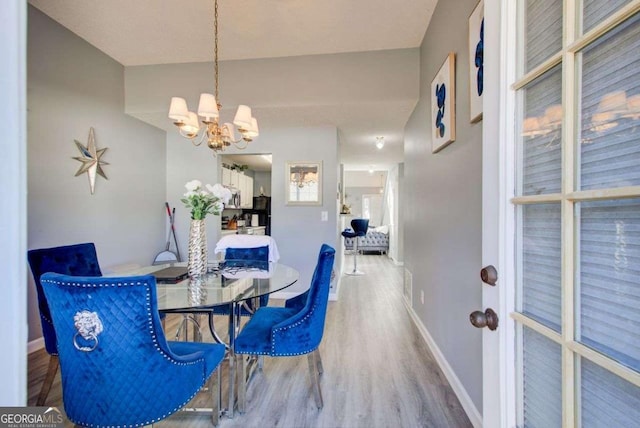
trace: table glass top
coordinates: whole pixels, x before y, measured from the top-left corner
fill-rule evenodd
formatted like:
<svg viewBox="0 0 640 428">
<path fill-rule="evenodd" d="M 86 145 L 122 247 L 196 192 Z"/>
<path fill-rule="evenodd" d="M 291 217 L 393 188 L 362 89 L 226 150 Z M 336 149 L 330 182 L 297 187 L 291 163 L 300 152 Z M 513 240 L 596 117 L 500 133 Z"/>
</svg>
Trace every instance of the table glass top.
<svg viewBox="0 0 640 428">
<path fill-rule="evenodd" d="M 202 308 L 229 304 L 282 290 L 296 282 L 299 276 L 298 271 L 288 266 L 277 263 L 258 262 L 245 260 L 239 261 L 228 260 L 209 265 L 209 273 L 200 278 L 186 279 L 174 284 L 157 283 L 157 293 L 158 307 L 160 311 Z M 186 263 L 173 263 L 145 267 L 126 273 L 130 275 L 145 275 L 172 266 L 186 266 Z"/>
</svg>

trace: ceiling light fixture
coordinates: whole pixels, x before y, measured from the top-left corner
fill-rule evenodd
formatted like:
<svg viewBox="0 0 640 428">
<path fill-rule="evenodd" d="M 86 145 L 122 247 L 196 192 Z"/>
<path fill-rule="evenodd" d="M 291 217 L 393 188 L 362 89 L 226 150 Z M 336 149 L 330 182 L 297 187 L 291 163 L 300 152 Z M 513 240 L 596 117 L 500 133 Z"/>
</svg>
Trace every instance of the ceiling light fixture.
<svg viewBox="0 0 640 428">
<path fill-rule="evenodd" d="M 377 137 L 376 138 L 376 146 L 378 149 L 382 149 L 383 148 L 385 143 L 384 138 L 383 136 L 379 136 Z"/>
<path fill-rule="evenodd" d="M 250 107 L 239 104 L 233 123 L 226 123 L 219 125 L 219 112 L 222 106 L 219 101 L 218 84 L 219 77 L 218 66 L 218 1 L 214 0 L 214 61 L 215 83 L 215 96 L 208 93 L 201 93 L 197 114 L 188 110 L 186 99 L 178 97 L 172 97 L 168 116 L 172 119 L 183 137 L 190 139 L 195 146 L 200 146 L 206 137 L 208 147 L 213 150 L 214 154 L 233 144 L 239 149 L 247 148 L 249 142 L 259 135 L 258 125 L 256 119 L 252 115 Z M 205 126 L 205 130 L 198 140 L 200 128 L 198 116 L 202 117 L 202 122 Z M 236 141 L 233 124 L 237 126 L 241 138 Z"/>
</svg>

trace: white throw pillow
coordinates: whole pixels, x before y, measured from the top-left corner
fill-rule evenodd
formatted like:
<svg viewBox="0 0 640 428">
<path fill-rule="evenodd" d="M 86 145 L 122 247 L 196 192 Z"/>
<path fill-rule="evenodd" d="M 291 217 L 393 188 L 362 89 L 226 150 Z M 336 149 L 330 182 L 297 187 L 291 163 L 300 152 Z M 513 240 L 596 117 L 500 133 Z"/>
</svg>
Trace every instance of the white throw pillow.
<svg viewBox="0 0 640 428">
<path fill-rule="evenodd" d="M 377 232 L 383 233 L 384 234 L 388 234 L 389 232 L 389 227 L 388 225 L 385 225 L 377 227 L 374 230 Z"/>
</svg>

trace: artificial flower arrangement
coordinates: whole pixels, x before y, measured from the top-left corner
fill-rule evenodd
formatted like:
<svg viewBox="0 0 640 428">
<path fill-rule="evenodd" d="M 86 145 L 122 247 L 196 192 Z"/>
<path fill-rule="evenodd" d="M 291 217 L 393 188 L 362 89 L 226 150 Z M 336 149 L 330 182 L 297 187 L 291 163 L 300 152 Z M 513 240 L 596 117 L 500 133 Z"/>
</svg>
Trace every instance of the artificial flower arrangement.
<svg viewBox="0 0 640 428">
<path fill-rule="evenodd" d="M 187 191 L 181 200 L 191 212 L 191 219 L 196 220 L 204 220 L 207 214 L 219 215 L 232 196 L 231 191 L 227 188 L 218 183 L 214 185 L 206 184 L 204 189 L 200 180 L 192 180 L 185 184 Z"/>
</svg>

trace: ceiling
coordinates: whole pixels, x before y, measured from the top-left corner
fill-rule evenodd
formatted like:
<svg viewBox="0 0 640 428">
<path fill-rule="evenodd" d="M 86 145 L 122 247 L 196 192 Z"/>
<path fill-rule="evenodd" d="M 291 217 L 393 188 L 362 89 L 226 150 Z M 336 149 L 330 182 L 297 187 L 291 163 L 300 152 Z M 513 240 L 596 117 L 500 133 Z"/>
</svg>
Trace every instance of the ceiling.
<svg viewBox="0 0 640 428">
<path fill-rule="evenodd" d="M 221 61 L 292 57 L 416 48 L 420 46 L 435 6 L 438 0 L 406 0 L 399 2 L 384 0 L 219 0 L 219 57 Z M 213 0 L 28 0 L 31 4 L 70 30 L 125 66 L 209 62 L 213 60 Z M 386 110 L 387 124 L 378 124 L 374 132 L 386 138 L 387 148 L 376 154 L 375 141 L 367 124 L 374 122 L 360 111 L 351 118 L 348 113 L 334 121 L 339 133 L 343 162 L 351 169 L 366 169 L 402 160 L 402 144 L 403 128 L 411 112 L 404 108 Z M 371 153 L 360 160 L 349 146 L 365 139 L 371 139 Z M 379 111 L 380 100 L 376 100 L 370 111 Z M 328 112 L 327 117 L 336 116 L 334 111 Z M 416 89 L 415 103 L 420 95 Z M 335 110 L 331 105 L 325 108 Z"/>
</svg>

